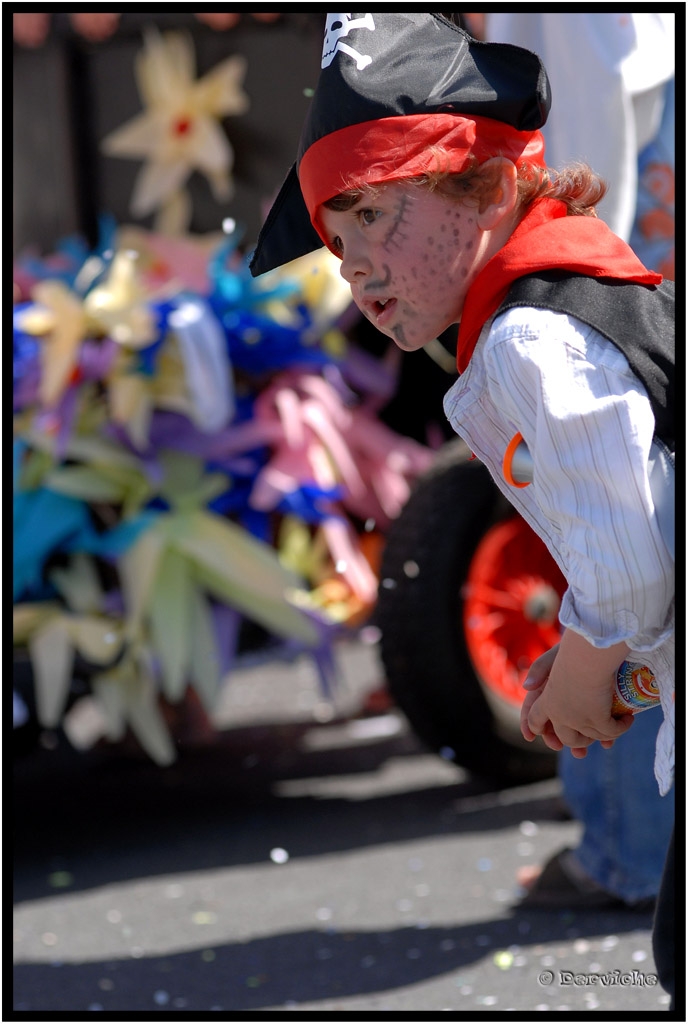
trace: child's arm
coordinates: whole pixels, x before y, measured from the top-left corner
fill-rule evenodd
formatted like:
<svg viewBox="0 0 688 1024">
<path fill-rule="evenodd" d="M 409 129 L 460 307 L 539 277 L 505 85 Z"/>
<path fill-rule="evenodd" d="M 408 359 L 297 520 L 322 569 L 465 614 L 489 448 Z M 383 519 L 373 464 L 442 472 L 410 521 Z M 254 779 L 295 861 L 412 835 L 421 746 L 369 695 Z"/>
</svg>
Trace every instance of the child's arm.
<svg viewBox="0 0 688 1024">
<path fill-rule="evenodd" d="M 522 733 L 530 741 L 540 734 L 551 749 L 559 750 L 563 746 L 571 747 L 575 756 L 585 756 L 586 748 L 596 739 L 609 746 L 632 725 L 633 715 L 627 715 L 617 720 L 610 715 L 616 670 L 629 651 L 623 642 L 604 649 L 594 647 L 573 630 L 565 630 L 560 644 L 534 663 L 525 686 L 531 687 L 522 709 Z"/>
</svg>

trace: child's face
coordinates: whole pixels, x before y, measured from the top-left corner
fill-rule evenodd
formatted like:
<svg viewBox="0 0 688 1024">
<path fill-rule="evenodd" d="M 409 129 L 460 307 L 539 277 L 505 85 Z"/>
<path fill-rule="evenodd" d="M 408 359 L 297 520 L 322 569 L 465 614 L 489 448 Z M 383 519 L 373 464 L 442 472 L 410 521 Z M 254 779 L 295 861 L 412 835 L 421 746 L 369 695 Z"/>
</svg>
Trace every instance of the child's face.
<svg viewBox="0 0 688 1024">
<path fill-rule="evenodd" d="M 422 347 L 460 319 L 468 286 L 487 260 L 484 231 L 478 226 L 475 209 L 416 186 L 392 183 L 363 198 L 350 210 L 338 212 L 322 207 L 319 217 L 333 248 L 342 256 L 341 274 L 350 285 L 354 301 L 363 314 L 383 333 L 392 338 L 402 350 L 412 351 Z"/>
</svg>

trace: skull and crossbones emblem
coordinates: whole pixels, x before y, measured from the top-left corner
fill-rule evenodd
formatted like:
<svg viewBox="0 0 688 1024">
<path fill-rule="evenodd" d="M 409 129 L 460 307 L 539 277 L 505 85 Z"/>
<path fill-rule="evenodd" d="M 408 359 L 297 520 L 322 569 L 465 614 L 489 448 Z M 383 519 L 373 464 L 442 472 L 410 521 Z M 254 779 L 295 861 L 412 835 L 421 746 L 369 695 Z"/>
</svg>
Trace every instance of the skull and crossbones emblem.
<svg viewBox="0 0 688 1024">
<path fill-rule="evenodd" d="M 343 41 L 353 29 L 364 28 L 374 31 L 375 26 L 372 14 L 366 13 L 363 17 L 355 18 L 349 13 L 331 13 L 327 17 L 321 67 L 329 67 L 338 51 L 344 53 L 356 60 L 357 69 L 361 70 L 372 62 L 372 57 L 360 53 Z"/>
</svg>

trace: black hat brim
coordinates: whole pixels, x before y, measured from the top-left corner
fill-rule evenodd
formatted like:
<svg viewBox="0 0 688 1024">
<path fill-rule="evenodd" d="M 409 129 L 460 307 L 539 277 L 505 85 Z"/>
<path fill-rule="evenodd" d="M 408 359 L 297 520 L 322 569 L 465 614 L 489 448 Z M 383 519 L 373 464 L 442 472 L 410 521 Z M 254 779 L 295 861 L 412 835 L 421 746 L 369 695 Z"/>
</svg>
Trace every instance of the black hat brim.
<svg viewBox="0 0 688 1024">
<path fill-rule="evenodd" d="M 256 247 L 249 260 L 250 273 L 255 277 L 267 272 L 323 246 L 322 240 L 311 224 L 310 217 L 302 195 L 295 164 L 293 164 L 273 204 L 259 235 Z"/>
</svg>

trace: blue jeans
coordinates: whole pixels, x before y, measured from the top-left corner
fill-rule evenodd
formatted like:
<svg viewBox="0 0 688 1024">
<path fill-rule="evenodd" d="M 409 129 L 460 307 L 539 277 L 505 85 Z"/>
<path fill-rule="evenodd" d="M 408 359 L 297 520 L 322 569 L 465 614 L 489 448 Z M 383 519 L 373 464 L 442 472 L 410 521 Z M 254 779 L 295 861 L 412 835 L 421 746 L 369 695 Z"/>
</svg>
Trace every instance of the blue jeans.
<svg viewBox="0 0 688 1024">
<path fill-rule="evenodd" d="M 582 838 L 574 856 L 588 876 L 607 891 L 630 903 L 657 895 L 674 822 L 674 790 L 665 796 L 660 796 L 653 770 L 655 741 L 662 718 L 661 709 L 652 709 L 638 714 L 631 729 L 607 751 L 595 742 L 584 759 L 575 759 L 565 747 L 559 756 L 559 774 L 562 782 L 564 798 L 571 812 L 583 825 Z"/>
</svg>

